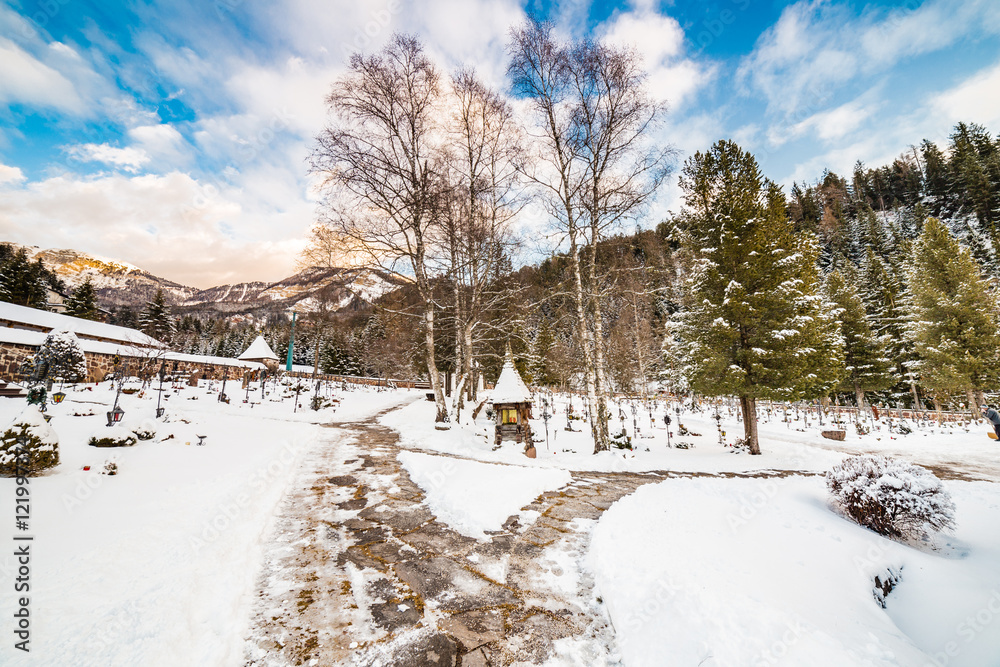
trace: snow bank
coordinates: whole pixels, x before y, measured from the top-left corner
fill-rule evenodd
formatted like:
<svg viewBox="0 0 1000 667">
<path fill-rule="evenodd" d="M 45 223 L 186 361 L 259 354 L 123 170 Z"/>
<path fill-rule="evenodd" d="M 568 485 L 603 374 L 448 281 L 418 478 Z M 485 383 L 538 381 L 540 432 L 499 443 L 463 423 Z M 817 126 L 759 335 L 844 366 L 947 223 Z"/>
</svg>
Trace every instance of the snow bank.
<svg viewBox="0 0 1000 667">
<path fill-rule="evenodd" d="M 959 506 L 959 537 L 936 552 L 923 552 L 886 540 L 838 516 L 828 507 L 822 478 L 792 478 L 785 480 L 725 479 L 676 479 L 643 488 L 612 506 L 598 522 L 587 562 L 616 629 L 621 653 L 627 667 L 686 665 L 738 666 L 782 664 L 839 667 L 846 665 L 962 665 L 970 667 L 993 664 L 1000 653 L 1000 617 L 965 643 L 956 627 L 989 604 L 991 592 L 1000 591 L 1000 538 L 985 526 L 1000 521 L 1000 495 L 995 484 L 950 482 Z M 883 611 L 873 597 L 873 577 L 890 569 L 903 572 Z M 945 654 L 949 640 L 962 643 L 955 655 Z"/>
<path fill-rule="evenodd" d="M 337 394 L 341 407 L 316 412 L 301 409 L 295 414 L 287 391 L 271 387 L 261 403 L 259 388 L 249 396 L 255 403 L 243 403 L 239 383 L 229 382 L 232 404 L 217 401 L 218 381 L 197 388 L 168 386 L 162 401 L 170 421 L 153 420 L 158 393 L 150 390 L 120 399 L 130 425 L 155 424 L 156 438 L 123 449 L 102 449 L 86 446 L 92 432 L 127 434 L 128 428 L 103 426 L 116 393 L 106 386 L 66 388 L 67 399 L 48 408 L 60 443 L 61 463 L 31 482 L 31 654 L 13 649 L 13 640 L 0 643 L 0 665 L 166 665 L 240 665 L 265 542 L 277 507 L 305 452 L 337 433 L 308 422 L 366 418 L 389 406 L 411 400 L 411 395 L 355 391 Z M 12 548 L 0 555 L 0 587 L 11 592 L 16 565 Z M 0 422 L 11 420 L 24 405 L 23 399 L 0 399 Z M 1 595 L 0 618 L 13 618 L 15 596 Z M 0 479 L 0 498 L 13 499 L 14 479 Z M 0 541 L 12 545 L 13 520 L 0 526 Z M 107 460 L 116 461 L 119 472 L 114 477 L 99 474 Z"/>
<path fill-rule="evenodd" d="M 461 534 L 481 540 L 487 539 L 486 531 L 500 531 L 504 522 L 543 492 L 559 488 L 571 482 L 571 475 L 564 470 L 530 468 L 521 466 L 487 464 L 471 461 L 412 452 L 400 452 L 399 459 L 412 478 L 426 493 L 426 506 L 442 521 Z"/>
</svg>

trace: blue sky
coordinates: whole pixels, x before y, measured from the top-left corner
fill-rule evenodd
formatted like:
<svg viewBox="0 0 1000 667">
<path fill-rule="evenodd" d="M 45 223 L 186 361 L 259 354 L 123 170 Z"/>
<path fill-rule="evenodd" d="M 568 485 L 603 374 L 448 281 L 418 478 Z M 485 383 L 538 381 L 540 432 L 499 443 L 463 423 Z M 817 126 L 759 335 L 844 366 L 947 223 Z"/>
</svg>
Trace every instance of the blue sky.
<svg viewBox="0 0 1000 667">
<path fill-rule="evenodd" d="M 992 0 L 912 0 L 903 3 L 785 2 L 734 0 L 618 3 L 581 0 L 399 0 L 146 2 L 0 1 L 0 239 L 41 246 L 72 248 L 135 264 L 167 278 L 198 287 L 247 280 L 275 280 L 290 274 L 316 213 L 304 159 L 326 119 L 323 98 L 352 51 L 377 49 L 393 31 L 416 32 L 444 71 L 471 64 L 490 83 L 502 88 L 506 31 L 529 13 L 552 20 L 565 36 L 589 36 L 635 46 L 645 59 L 652 91 L 672 109 L 661 140 L 676 145 L 683 158 L 721 138 L 732 138 L 757 155 L 767 175 L 785 185 L 818 179 L 825 168 L 847 173 L 857 159 L 872 165 L 883 164 L 925 137 L 942 142 L 959 119 L 983 123 L 994 133 L 1000 132 L 1000 4 Z M 643 224 L 651 225 L 681 204 L 676 178 L 667 184 Z"/>
</svg>

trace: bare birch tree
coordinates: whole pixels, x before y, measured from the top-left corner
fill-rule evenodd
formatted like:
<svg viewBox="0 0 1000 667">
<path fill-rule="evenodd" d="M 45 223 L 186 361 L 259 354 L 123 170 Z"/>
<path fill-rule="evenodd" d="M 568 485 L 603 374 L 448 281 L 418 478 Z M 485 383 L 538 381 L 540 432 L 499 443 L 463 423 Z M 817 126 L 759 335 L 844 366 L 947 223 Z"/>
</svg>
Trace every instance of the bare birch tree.
<svg viewBox="0 0 1000 667">
<path fill-rule="evenodd" d="M 422 304 L 427 370 L 437 405 L 436 421 L 447 421 L 447 407 L 435 359 L 434 340 L 434 299 L 432 266 L 435 226 L 442 193 L 440 154 L 441 129 L 438 123 L 442 93 L 439 73 L 416 38 L 395 33 L 381 52 L 371 55 L 353 54 L 348 72 L 337 81 L 326 100 L 333 119 L 319 136 L 311 158 L 311 171 L 321 176 L 325 196 L 322 223 L 350 242 L 351 251 L 363 254 L 368 264 L 392 271 L 402 270 L 412 273 Z"/>
<path fill-rule="evenodd" d="M 457 384 L 453 396 L 454 417 L 459 418 L 466 393 L 472 396 L 474 361 L 477 356 L 478 334 L 482 328 L 485 315 L 504 295 L 496 289 L 496 275 L 514 244 L 510 223 L 521 207 L 521 189 L 516 165 L 521 157 L 519 135 L 509 103 L 501 95 L 485 86 L 471 70 L 461 70 L 452 77 L 453 109 L 449 131 L 449 165 L 450 205 L 442 223 L 449 257 L 448 274 L 452 282 L 454 309 Z"/>
<path fill-rule="evenodd" d="M 667 174 L 672 150 L 650 146 L 649 139 L 665 110 L 646 93 L 645 73 L 635 52 L 588 41 L 572 44 L 559 43 L 552 35 L 552 27 L 546 23 L 532 22 L 511 32 L 509 75 L 516 91 L 529 101 L 537 121 L 533 134 L 535 152 L 526 164 L 525 174 L 541 191 L 544 204 L 567 242 L 576 318 L 576 331 L 584 356 L 584 378 L 596 452 L 609 449 L 607 396 L 609 392 L 603 346 L 604 327 L 601 300 L 602 281 L 597 271 L 596 248 L 611 228 L 625 219 L 637 216 Z"/>
</svg>

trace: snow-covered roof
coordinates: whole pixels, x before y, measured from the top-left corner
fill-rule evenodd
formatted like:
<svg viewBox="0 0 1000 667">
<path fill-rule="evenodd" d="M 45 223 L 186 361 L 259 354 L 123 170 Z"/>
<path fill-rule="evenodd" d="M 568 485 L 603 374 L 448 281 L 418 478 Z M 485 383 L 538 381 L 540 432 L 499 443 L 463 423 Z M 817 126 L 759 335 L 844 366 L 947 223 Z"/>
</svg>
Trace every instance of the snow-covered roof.
<svg viewBox="0 0 1000 667">
<path fill-rule="evenodd" d="M 515 366 L 512 358 L 508 356 L 495 387 L 492 392 L 491 399 L 494 404 L 503 403 L 517 403 L 528 402 L 532 400 L 532 394 L 523 381 Z"/>
<path fill-rule="evenodd" d="M 134 345 L 154 347 L 163 347 L 163 343 L 137 330 L 133 329 L 13 304 L 0 301 L 0 320 L 12 323 L 12 327 L 0 327 L 0 329 L 16 328 L 20 325 L 30 328 L 34 327 L 57 331 L 74 331 L 83 341 L 88 337 L 106 339 Z"/>
<path fill-rule="evenodd" d="M 78 342 L 82 350 L 87 353 L 143 358 L 154 357 L 169 361 L 180 361 L 204 364 L 228 366 L 237 366 L 255 370 L 264 368 L 263 364 L 256 362 L 224 357 L 178 353 L 115 343 L 78 338 Z M 0 343 L 12 343 L 37 347 L 42 345 L 48 333 L 0 326 Z"/>
<path fill-rule="evenodd" d="M 259 335 L 248 348 L 247 350 L 238 357 L 241 360 L 253 360 L 268 359 L 277 360 L 279 359 L 262 336 Z"/>
</svg>

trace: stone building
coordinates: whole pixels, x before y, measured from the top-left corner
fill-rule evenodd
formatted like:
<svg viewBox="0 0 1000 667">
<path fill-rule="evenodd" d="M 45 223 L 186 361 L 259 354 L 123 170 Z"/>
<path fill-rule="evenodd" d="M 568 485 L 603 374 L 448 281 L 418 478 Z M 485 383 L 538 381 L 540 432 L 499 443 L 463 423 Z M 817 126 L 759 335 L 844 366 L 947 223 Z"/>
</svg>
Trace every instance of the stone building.
<svg viewBox="0 0 1000 667">
<path fill-rule="evenodd" d="M 86 357 L 88 382 L 102 381 L 113 369 L 115 356 L 128 364 L 128 371 L 131 375 L 146 376 L 154 374 L 164 365 L 168 372 L 181 373 L 209 379 L 241 378 L 246 370 L 264 369 L 263 364 L 230 358 L 185 354 L 170 351 L 163 343 L 137 330 L 7 303 L 0 301 L 0 380 L 16 382 L 22 380 L 21 371 L 27 361 L 33 357 L 50 331 L 72 331 L 77 337 Z"/>
</svg>

